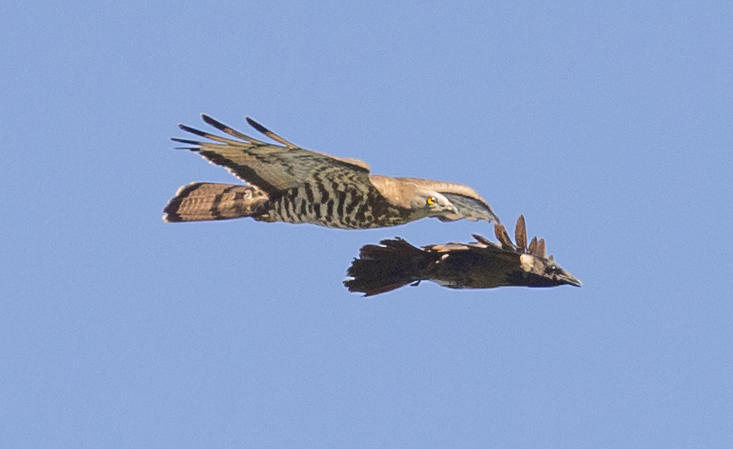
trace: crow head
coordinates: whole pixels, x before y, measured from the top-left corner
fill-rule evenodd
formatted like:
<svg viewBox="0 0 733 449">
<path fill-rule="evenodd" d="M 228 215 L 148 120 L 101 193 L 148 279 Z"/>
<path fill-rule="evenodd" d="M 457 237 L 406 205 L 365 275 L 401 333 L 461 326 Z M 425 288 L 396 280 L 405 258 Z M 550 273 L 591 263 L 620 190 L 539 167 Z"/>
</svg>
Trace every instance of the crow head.
<svg viewBox="0 0 733 449">
<path fill-rule="evenodd" d="M 510 239 L 504 226 L 500 224 L 495 224 L 495 233 L 503 250 L 513 252 L 519 255 L 519 266 L 506 274 L 508 285 L 522 285 L 532 287 L 547 287 L 563 285 L 572 285 L 578 287 L 582 285 L 581 281 L 560 267 L 555 261 L 553 256 L 545 257 L 545 241 L 536 237 L 532 238 L 531 242 L 527 245 L 526 227 L 524 217 L 520 214 L 515 229 L 515 245 Z M 473 235 L 478 241 L 485 240 L 479 236 Z"/>
</svg>

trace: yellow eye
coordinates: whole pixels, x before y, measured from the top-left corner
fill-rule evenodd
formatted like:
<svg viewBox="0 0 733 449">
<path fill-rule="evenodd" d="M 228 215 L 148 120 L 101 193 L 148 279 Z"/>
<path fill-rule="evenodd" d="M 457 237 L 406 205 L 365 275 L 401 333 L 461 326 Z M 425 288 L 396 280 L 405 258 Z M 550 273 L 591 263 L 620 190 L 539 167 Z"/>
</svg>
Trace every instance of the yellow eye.
<svg viewBox="0 0 733 449">
<path fill-rule="evenodd" d="M 431 206 L 436 203 L 436 198 L 434 197 L 428 197 L 427 200 L 427 205 Z"/>
</svg>

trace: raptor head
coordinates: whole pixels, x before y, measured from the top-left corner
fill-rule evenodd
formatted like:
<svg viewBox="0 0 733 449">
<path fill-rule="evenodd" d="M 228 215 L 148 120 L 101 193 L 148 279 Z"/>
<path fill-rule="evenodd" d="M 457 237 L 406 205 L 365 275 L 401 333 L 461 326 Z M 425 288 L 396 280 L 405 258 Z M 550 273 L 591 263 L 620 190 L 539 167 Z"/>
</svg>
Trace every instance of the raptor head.
<svg viewBox="0 0 733 449">
<path fill-rule="evenodd" d="M 416 188 L 409 197 L 409 208 L 415 217 L 441 217 L 447 215 L 459 214 L 456 206 L 443 195 L 433 190 L 421 188 Z"/>
<path fill-rule="evenodd" d="M 446 210 L 439 214 L 430 215 L 438 218 L 442 221 L 452 221 L 459 220 L 464 218 L 471 221 L 481 220 L 490 222 L 499 223 L 500 221 L 487 202 L 473 189 L 466 185 L 442 181 L 437 181 L 418 178 L 394 178 L 395 181 L 405 185 L 411 185 L 418 189 L 424 189 L 439 194 L 454 206 L 454 210 Z"/>
</svg>

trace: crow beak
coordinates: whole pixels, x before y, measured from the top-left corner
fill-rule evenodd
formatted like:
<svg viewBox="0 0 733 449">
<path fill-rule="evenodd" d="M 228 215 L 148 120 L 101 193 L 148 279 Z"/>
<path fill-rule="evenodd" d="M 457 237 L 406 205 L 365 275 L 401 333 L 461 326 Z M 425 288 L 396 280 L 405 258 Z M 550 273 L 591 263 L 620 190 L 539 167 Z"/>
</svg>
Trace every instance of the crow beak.
<svg viewBox="0 0 733 449">
<path fill-rule="evenodd" d="M 561 280 L 566 284 L 578 287 L 579 287 L 583 286 L 581 281 L 570 274 L 566 272 L 563 275 L 559 276 L 559 280 Z"/>
</svg>

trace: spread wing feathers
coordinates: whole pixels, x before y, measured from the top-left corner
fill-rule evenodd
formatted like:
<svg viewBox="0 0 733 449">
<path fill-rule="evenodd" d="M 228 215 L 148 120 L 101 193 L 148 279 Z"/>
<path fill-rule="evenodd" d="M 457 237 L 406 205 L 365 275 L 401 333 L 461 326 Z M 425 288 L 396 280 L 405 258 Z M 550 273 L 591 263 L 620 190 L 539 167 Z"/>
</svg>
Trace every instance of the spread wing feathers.
<svg viewBox="0 0 733 449">
<path fill-rule="evenodd" d="M 545 247 L 545 242 L 543 238 L 538 240 L 535 236 L 531 241 L 528 249 L 526 252 L 531 255 L 542 258 L 544 258 L 546 250 Z M 549 260 L 554 260 L 553 256 L 549 256 Z"/>
<path fill-rule="evenodd" d="M 517 221 L 515 228 L 515 242 L 517 247 L 521 252 L 525 252 L 527 248 L 527 243 L 526 226 L 525 221 L 523 215 L 520 215 Z"/>
<path fill-rule="evenodd" d="M 506 250 L 512 251 L 516 251 L 516 248 L 512 242 L 507 232 L 505 227 L 502 225 L 497 223 L 495 226 L 495 235 L 501 244 L 502 248 Z"/>
<path fill-rule="evenodd" d="M 535 254 L 537 250 L 537 246 L 538 244 L 536 236 L 534 236 L 531 241 L 528 248 L 528 252 L 531 254 Z"/>
<path fill-rule="evenodd" d="M 266 128 L 249 117 L 245 117 L 246 121 L 255 129 L 269 138 L 275 141 L 280 143 L 286 147 L 290 149 L 295 149 L 299 147 L 293 144 Z"/>
<path fill-rule="evenodd" d="M 484 237 L 477 234 L 472 234 L 472 236 L 478 241 L 476 242 L 484 245 L 492 245 L 494 244 Z"/>
<path fill-rule="evenodd" d="M 545 242 L 543 238 L 538 240 L 535 235 L 527 247 L 527 243 L 526 222 L 522 214 L 517 219 L 515 230 L 515 243 L 512 243 L 510 238 L 504 226 L 500 224 L 495 224 L 495 234 L 501 245 L 502 249 L 518 253 L 529 254 L 544 259 L 545 257 Z M 478 240 L 479 236 L 473 235 Z M 488 242 L 485 238 L 483 242 Z"/>
<path fill-rule="evenodd" d="M 545 251 L 546 253 L 545 246 L 545 242 L 542 238 L 538 240 L 538 243 L 536 248 L 534 252 L 530 254 L 536 257 L 545 258 Z"/>
<path fill-rule="evenodd" d="M 356 183 L 368 183 L 369 167 L 365 162 L 354 159 L 344 159 L 309 150 L 304 149 L 286 140 L 249 118 L 246 119 L 253 128 L 282 145 L 273 145 L 253 138 L 229 127 L 206 115 L 202 115 L 204 122 L 235 139 L 214 135 L 179 123 L 182 130 L 212 141 L 208 142 L 175 138 L 171 139 L 189 146 L 179 148 L 197 152 L 211 163 L 225 167 L 235 176 L 258 187 L 268 193 L 293 188 L 314 182 L 314 174 L 318 172 L 329 172 L 329 178 L 345 177 Z"/>
</svg>

